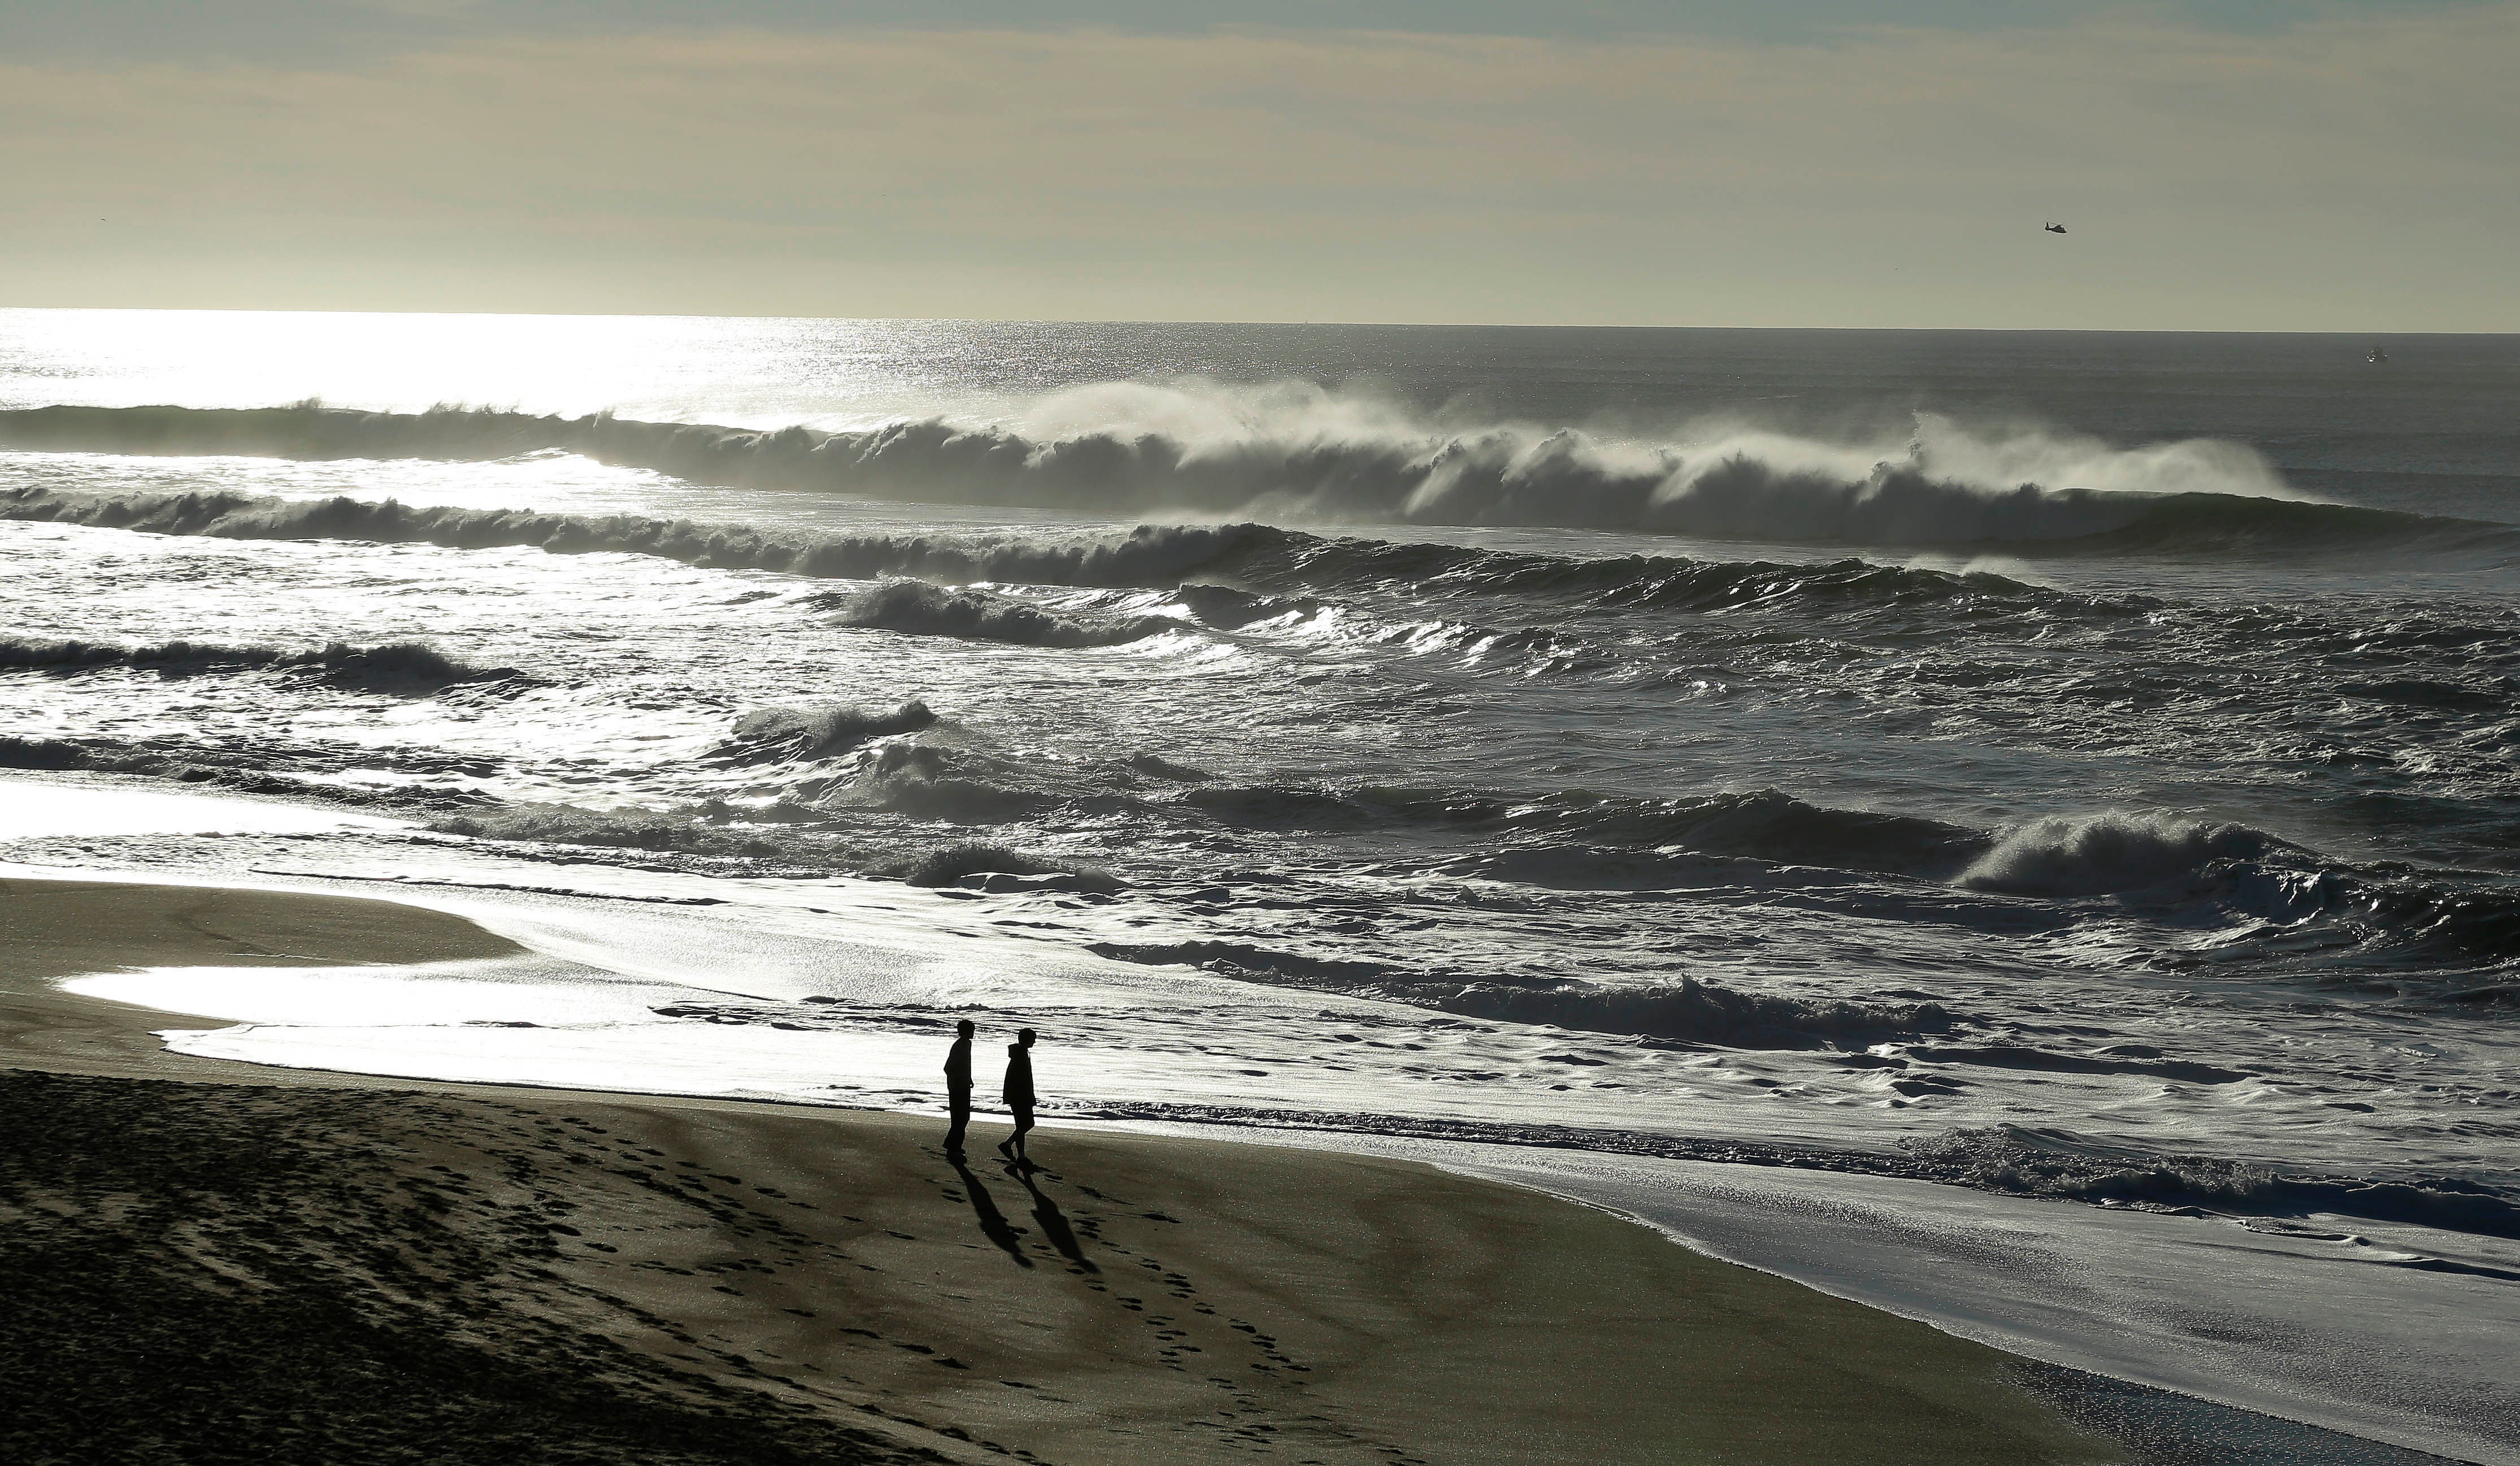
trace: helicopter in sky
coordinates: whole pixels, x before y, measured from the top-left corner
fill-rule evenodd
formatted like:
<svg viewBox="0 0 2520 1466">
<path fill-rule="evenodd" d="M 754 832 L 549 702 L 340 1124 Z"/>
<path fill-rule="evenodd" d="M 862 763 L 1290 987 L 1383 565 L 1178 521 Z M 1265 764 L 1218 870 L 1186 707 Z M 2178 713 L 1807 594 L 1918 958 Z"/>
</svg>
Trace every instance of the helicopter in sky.
<svg viewBox="0 0 2520 1466">
<path fill-rule="evenodd" d="M 2047 231 L 2062 235 L 2069 232 L 2064 225 L 2052 221 L 2045 224 L 2043 228 Z"/>
</svg>

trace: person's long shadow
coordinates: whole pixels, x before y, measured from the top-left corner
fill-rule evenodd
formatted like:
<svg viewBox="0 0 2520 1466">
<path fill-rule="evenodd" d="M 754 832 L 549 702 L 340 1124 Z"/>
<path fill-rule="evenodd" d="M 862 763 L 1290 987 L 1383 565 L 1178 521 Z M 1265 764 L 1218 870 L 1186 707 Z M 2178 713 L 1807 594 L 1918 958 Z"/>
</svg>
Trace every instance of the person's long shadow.
<svg viewBox="0 0 2520 1466">
<path fill-rule="evenodd" d="M 1022 1230 L 1013 1227 L 996 1206 L 992 1197 L 962 1159 L 953 1159 L 950 1163 L 964 1184 L 980 1228 L 986 1238 L 1005 1252 L 1020 1265 L 1028 1268 L 1034 1265 L 1032 1260 L 1024 1255 L 1021 1244 Z"/>
<path fill-rule="evenodd" d="M 1099 1267 L 1085 1257 L 1082 1248 L 1062 1212 L 1035 1183 L 1031 1168 L 1011 1165 L 1008 1168 L 1027 1190 L 1033 1202 L 1032 1215 L 1048 1240 L 1059 1254 L 1086 1273 L 1099 1273 Z"/>
</svg>

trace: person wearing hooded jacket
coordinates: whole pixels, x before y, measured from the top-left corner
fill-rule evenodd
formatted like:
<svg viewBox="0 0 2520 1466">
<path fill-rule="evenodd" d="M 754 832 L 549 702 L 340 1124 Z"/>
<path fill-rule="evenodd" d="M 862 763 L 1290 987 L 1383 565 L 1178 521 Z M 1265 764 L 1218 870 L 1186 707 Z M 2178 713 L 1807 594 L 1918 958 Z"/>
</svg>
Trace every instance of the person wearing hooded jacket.
<svg viewBox="0 0 2520 1466">
<path fill-rule="evenodd" d="M 1017 1041 L 1008 1047 L 1009 1060 L 1002 1088 L 1002 1097 L 1013 1119 L 1014 1132 L 998 1146 L 1001 1153 L 1019 1166 L 1030 1166 L 1025 1140 L 1034 1123 L 1035 1093 L 1030 1049 L 1035 1040 L 1035 1031 L 1027 1028 L 1019 1031 Z"/>
</svg>

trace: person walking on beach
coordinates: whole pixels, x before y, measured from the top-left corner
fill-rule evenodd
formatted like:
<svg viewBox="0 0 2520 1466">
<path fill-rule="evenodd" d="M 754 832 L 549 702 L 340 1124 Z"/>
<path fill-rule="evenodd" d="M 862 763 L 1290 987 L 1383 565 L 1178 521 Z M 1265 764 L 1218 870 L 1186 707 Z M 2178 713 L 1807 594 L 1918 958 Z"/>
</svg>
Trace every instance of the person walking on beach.
<svg viewBox="0 0 2520 1466">
<path fill-rule="evenodd" d="M 1035 1031 L 1027 1028 L 1019 1031 L 1017 1043 L 1008 1045 L 1009 1060 L 1001 1095 L 1013 1117 L 1014 1132 L 998 1146 L 998 1150 L 1019 1166 L 1029 1167 L 1025 1138 L 1034 1124 L 1033 1113 L 1035 1094 L 1029 1050 L 1035 1039 Z"/>
<path fill-rule="evenodd" d="M 951 1122 L 945 1148 L 949 1156 L 959 1161 L 963 1157 L 966 1134 L 971 1112 L 972 1072 L 971 1049 L 975 1027 L 972 1021 L 965 1020 L 957 1024 L 958 1036 L 949 1049 L 944 1066 Z"/>
</svg>

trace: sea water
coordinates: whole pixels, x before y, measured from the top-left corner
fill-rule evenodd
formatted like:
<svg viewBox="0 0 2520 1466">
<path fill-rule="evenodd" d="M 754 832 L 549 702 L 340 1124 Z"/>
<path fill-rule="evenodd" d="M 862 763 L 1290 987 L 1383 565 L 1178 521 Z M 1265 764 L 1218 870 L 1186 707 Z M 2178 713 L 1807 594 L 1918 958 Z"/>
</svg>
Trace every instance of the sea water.
<svg viewBox="0 0 2520 1466">
<path fill-rule="evenodd" d="M 1047 1114 L 1153 1123 L 1262 1125 L 1378 1145 L 1533 1145 L 1615 1163 L 1791 1167 L 2105 1219 L 2103 1209 L 2334 1240 L 2328 1264 L 2425 1272 L 2424 1307 L 2498 1318 L 2515 1282 L 2494 1259 L 2520 1230 L 2520 340 L 2345 338 L 0 312 L 0 766 L 89 791 L 227 790 L 341 818 L 64 822 L 57 794 L 0 856 L 207 878 L 391 883 L 520 937 L 537 957 L 442 971 L 98 978 L 102 991 L 245 1022 L 174 1040 L 200 1053 L 410 1074 L 919 1106 L 953 1021 L 1040 1029 Z M 2418 1443 L 2501 1443 L 2486 1348 L 2448 1398 L 2371 1408 Z"/>
</svg>

